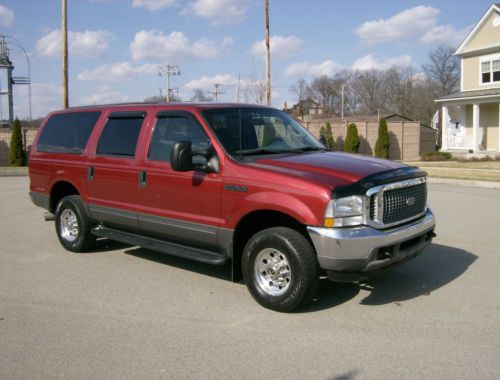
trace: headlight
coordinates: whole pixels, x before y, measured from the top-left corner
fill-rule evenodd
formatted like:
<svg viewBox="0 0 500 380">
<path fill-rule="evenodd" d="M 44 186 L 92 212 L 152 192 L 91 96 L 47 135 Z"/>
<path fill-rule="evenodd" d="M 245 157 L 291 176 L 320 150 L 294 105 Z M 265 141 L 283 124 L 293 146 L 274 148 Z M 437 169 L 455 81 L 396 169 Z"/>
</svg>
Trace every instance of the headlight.
<svg viewBox="0 0 500 380">
<path fill-rule="evenodd" d="M 334 199 L 330 200 L 326 208 L 325 214 L 324 225 L 327 227 L 337 227 L 361 225 L 364 220 L 365 197 L 355 195 L 342 198 Z"/>
</svg>

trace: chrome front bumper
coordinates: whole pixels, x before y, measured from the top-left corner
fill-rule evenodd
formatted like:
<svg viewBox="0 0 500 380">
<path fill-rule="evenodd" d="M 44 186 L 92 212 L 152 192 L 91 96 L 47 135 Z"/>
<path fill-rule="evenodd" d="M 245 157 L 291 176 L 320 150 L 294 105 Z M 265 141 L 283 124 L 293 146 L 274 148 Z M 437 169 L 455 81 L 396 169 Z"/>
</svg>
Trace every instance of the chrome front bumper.
<svg viewBox="0 0 500 380">
<path fill-rule="evenodd" d="M 330 279 L 340 281 L 356 281 L 360 279 L 371 277 L 406 261 L 414 257 L 430 244 L 434 235 L 435 219 L 432 211 L 428 210 L 425 215 L 413 222 L 408 223 L 402 226 L 381 230 L 366 226 L 347 228 L 306 227 L 316 250 L 320 268 L 326 271 Z"/>
</svg>

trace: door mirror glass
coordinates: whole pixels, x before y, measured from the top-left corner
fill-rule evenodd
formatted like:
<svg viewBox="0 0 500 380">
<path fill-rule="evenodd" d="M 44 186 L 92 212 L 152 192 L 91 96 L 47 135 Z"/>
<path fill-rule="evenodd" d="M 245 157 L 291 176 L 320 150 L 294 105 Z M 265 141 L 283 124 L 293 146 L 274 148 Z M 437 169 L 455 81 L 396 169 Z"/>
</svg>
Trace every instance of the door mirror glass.
<svg viewBox="0 0 500 380">
<path fill-rule="evenodd" d="M 192 152 L 191 141 L 180 141 L 175 143 L 171 151 L 170 163 L 173 170 L 181 172 L 190 171 L 194 169 L 192 157 L 193 156 Z"/>
</svg>

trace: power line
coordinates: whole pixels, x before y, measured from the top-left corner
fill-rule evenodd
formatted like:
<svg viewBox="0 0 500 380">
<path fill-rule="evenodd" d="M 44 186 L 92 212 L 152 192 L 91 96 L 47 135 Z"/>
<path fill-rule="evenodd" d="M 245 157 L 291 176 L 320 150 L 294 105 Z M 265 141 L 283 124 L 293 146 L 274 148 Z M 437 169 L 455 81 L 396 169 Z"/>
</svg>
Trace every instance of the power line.
<svg viewBox="0 0 500 380">
<path fill-rule="evenodd" d="M 221 95 L 225 94 L 225 92 L 219 90 L 219 87 L 222 85 L 218 83 L 216 83 L 215 85 L 214 83 L 215 90 L 213 92 L 209 92 L 210 95 L 214 95 L 215 99 L 215 102 L 219 101 L 218 100 L 218 96 Z"/>
</svg>

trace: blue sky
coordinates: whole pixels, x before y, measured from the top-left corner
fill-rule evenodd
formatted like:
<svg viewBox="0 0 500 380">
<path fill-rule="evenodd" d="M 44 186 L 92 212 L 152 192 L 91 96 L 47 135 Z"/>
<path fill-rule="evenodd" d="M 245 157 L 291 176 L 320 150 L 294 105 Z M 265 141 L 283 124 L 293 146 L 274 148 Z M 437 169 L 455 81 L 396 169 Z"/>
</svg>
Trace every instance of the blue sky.
<svg viewBox="0 0 500 380">
<path fill-rule="evenodd" d="M 252 89 L 264 76 L 264 2 L 260 0 L 68 0 L 68 23 L 70 45 L 69 101 L 71 106 L 126 101 L 142 101 L 145 97 L 157 95 L 166 87 L 165 77 L 158 76 L 158 64 L 178 64 L 182 74 L 173 78 L 173 85 L 184 100 L 189 100 L 196 88 L 213 92 L 215 82 L 221 84 L 221 101 L 235 101 L 239 82 L 241 101 L 256 102 Z M 273 105 L 281 108 L 285 100 L 291 106 L 296 100 L 289 86 L 302 77 L 308 80 L 323 74 L 331 75 L 344 68 L 358 69 L 385 68 L 395 65 L 413 65 L 418 69 L 426 62 L 429 51 L 440 44 L 458 45 L 492 3 L 484 0 L 466 1 L 384 1 L 270 0 L 271 62 Z M 13 36 L 23 44 L 31 59 L 33 118 L 61 107 L 60 0 L 0 0 L 0 34 Z M 15 114 L 25 118 L 28 113 L 27 87 L 18 85 L 15 89 Z M 14 76 L 27 75 L 26 58 L 16 50 L 10 55 L 15 64 Z M 2 110 L 6 110 L 6 99 L 2 99 Z"/>
</svg>

